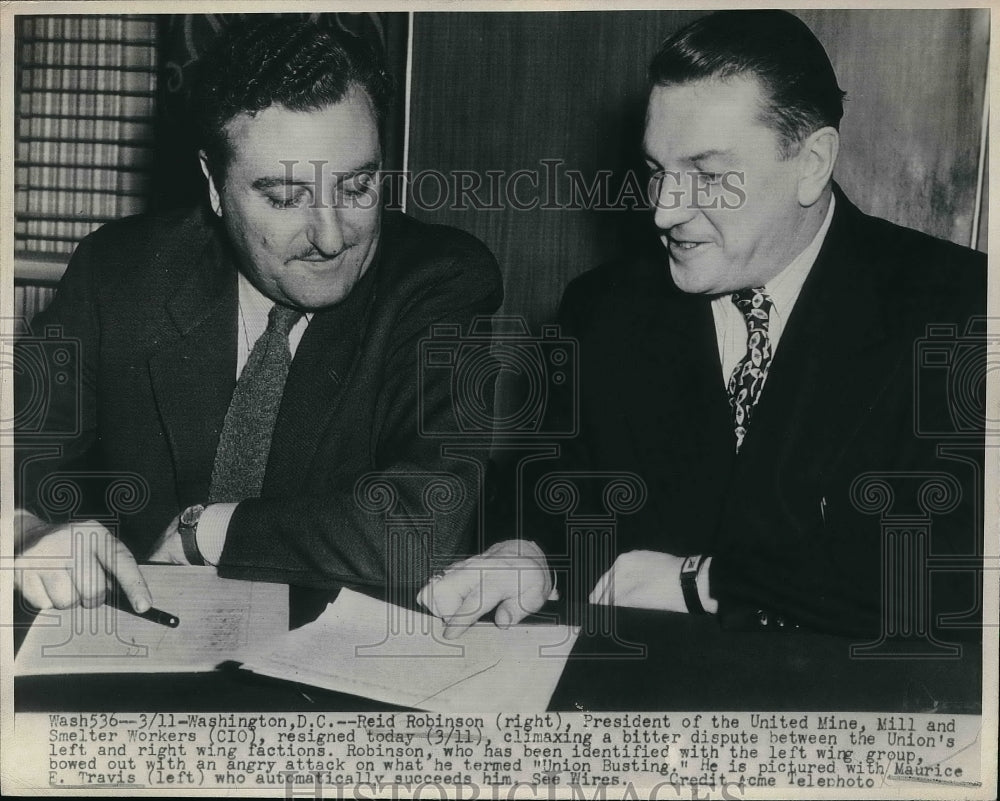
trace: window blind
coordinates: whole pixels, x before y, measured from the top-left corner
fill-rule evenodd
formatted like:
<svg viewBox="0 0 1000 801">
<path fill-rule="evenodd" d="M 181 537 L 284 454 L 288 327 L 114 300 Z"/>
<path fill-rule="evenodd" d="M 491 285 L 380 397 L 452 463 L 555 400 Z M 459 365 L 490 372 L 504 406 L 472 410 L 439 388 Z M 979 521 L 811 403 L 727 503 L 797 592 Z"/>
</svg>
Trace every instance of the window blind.
<svg viewBox="0 0 1000 801">
<path fill-rule="evenodd" d="M 15 256 L 37 256 L 70 253 L 82 237 L 106 221 L 145 210 L 152 171 L 157 57 L 155 17 L 143 15 L 67 15 L 63 16 L 19 16 L 16 20 L 16 45 Z"/>
</svg>

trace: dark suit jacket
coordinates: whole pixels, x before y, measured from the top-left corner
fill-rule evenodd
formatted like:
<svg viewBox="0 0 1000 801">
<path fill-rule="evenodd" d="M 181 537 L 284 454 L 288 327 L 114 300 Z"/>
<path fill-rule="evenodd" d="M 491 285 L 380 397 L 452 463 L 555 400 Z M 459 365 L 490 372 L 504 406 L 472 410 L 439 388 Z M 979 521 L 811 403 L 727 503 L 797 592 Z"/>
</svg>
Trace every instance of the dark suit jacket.
<svg viewBox="0 0 1000 801">
<path fill-rule="evenodd" d="M 619 518 L 614 555 L 640 549 L 713 556 L 709 582 L 725 625 L 777 618 L 835 632 L 869 632 L 878 629 L 882 607 L 881 519 L 851 495 L 852 482 L 867 472 L 893 471 L 897 497 L 890 514 L 919 511 L 908 483 L 919 472 L 941 471 L 955 475 L 964 491 L 959 509 L 933 519 L 931 547 L 934 554 L 974 554 L 981 531 L 975 524 L 975 506 L 982 503 L 980 482 L 969 463 L 938 458 L 935 448 L 948 438 L 916 436 L 916 382 L 935 383 L 941 376 L 914 372 L 916 346 L 931 324 L 953 325 L 960 339 L 971 316 L 986 313 L 985 256 L 863 214 L 837 189 L 837 206 L 827 238 L 789 318 L 740 454 L 736 455 L 731 415 L 708 297 L 681 294 L 672 284 L 664 258 L 601 267 L 576 279 L 566 290 L 560 314 L 564 334 L 580 340 L 580 435 L 566 446 L 563 469 L 636 472 L 646 485 L 649 498 L 639 512 Z M 934 577 L 934 608 L 961 611 L 976 604 L 972 573 L 952 570 Z M 932 429 L 947 424 L 948 399 L 931 390 L 923 400 L 926 413 L 937 403 Z M 982 409 L 970 453 L 982 462 Z M 943 348 L 955 347 L 955 336 L 944 338 Z M 983 385 L 966 387 L 974 395 Z"/>
<path fill-rule="evenodd" d="M 407 584 L 423 581 L 430 561 L 445 562 L 457 551 L 467 551 L 480 480 L 471 464 L 441 457 L 439 440 L 421 436 L 418 421 L 433 431 L 452 426 L 450 382 L 440 370 L 425 376 L 418 365 L 418 343 L 438 322 L 467 328 L 475 316 L 495 311 L 503 296 L 497 262 L 479 241 L 457 230 L 425 224 L 387 212 L 375 262 L 345 302 L 314 314 L 293 360 L 275 430 L 261 498 L 241 502 L 233 516 L 219 566 L 222 575 L 325 588 L 344 583 L 382 585 L 388 571 Z M 218 437 L 236 380 L 237 270 L 217 227 L 197 212 L 126 219 L 103 227 L 79 244 L 52 305 L 33 322 L 35 336 L 19 343 L 21 362 L 47 358 L 60 341 L 78 345 L 79 370 L 50 371 L 41 383 L 24 374 L 15 384 L 20 426 L 17 442 L 17 502 L 49 519 L 98 517 L 110 521 L 139 558 L 147 557 L 165 526 L 186 506 L 206 501 Z M 428 487 L 444 473 L 463 483 L 454 503 L 428 508 Z M 389 472 L 383 485 L 355 486 L 363 475 Z"/>
</svg>

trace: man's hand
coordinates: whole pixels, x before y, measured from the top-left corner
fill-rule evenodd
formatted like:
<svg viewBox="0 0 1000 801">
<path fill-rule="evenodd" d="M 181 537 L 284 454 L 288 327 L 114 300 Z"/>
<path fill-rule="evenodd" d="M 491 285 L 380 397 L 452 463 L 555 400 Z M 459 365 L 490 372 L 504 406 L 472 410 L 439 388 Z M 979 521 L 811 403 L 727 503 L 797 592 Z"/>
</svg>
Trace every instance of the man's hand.
<svg viewBox="0 0 1000 801">
<path fill-rule="evenodd" d="M 81 604 L 88 608 L 104 604 L 109 579 L 117 582 L 135 609 L 140 612 L 148 610 L 152 603 L 151 594 L 129 549 L 97 522 L 48 524 L 29 514 L 20 513 L 15 521 L 17 552 L 14 563 L 15 587 L 27 603 L 38 609 L 64 609 Z"/>
<path fill-rule="evenodd" d="M 149 562 L 183 565 L 191 564 L 184 552 L 183 544 L 179 529 L 179 522 L 180 516 L 178 515 L 169 524 L 161 536 L 157 546 L 149 558 Z"/>
<path fill-rule="evenodd" d="M 551 577 L 544 554 L 533 542 L 522 540 L 509 540 L 494 545 L 482 554 L 453 564 L 442 576 L 433 579 L 420 590 L 417 601 L 446 622 L 444 636 L 449 639 L 457 637 L 483 615 L 496 608 L 494 619 L 498 627 L 507 628 L 543 606 L 552 591 Z"/>
<path fill-rule="evenodd" d="M 661 552 L 649 551 L 631 551 L 620 555 L 610 569 L 603 574 L 596 584 L 589 597 L 590 603 L 680 612 L 688 612 L 680 582 L 680 571 L 685 558 Z M 698 580 L 699 595 L 707 612 L 714 613 L 717 609 L 717 603 L 707 595 L 707 567 L 701 571 Z"/>
</svg>

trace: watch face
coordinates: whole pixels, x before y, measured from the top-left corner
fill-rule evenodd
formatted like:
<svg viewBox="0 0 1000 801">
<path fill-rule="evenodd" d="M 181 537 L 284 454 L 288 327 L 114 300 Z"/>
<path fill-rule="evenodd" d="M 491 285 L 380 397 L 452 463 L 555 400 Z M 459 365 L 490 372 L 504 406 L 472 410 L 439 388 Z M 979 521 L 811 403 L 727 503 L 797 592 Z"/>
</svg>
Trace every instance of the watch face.
<svg viewBox="0 0 1000 801">
<path fill-rule="evenodd" d="M 182 512 L 178 522 L 180 526 L 188 527 L 195 526 L 198 522 L 202 513 L 204 510 L 204 506 L 198 505 L 189 507 Z"/>
</svg>

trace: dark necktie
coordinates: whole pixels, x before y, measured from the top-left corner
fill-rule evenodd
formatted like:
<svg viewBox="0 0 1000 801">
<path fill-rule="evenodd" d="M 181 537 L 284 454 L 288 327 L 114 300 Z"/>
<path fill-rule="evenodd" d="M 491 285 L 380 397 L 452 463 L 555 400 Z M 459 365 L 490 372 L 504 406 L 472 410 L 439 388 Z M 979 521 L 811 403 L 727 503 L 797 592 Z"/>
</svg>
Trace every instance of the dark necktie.
<svg viewBox="0 0 1000 801">
<path fill-rule="evenodd" d="M 259 497 L 262 486 L 273 432 L 291 360 L 288 334 L 302 315 L 299 311 L 275 304 L 269 315 L 267 328 L 255 343 L 237 383 L 226 415 L 215 458 L 208 502 L 238 502 L 246 498 Z"/>
<path fill-rule="evenodd" d="M 748 330 L 747 353 L 737 365 L 729 380 L 728 388 L 735 426 L 736 448 L 738 453 L 747 432 L 752 411 L 758 400 L 767 377 L 767 372 L 771 359 L 771 344 L 768 330 L 770 313 L 773 303 L 762 287 L 738 291 L 732 295 L 732 300 L 744 316 Z"/>
</svg>

